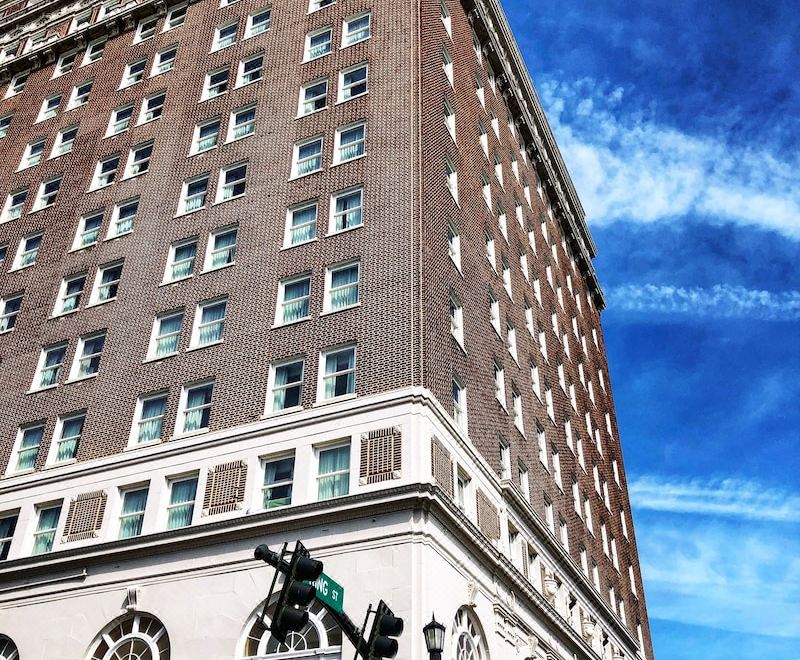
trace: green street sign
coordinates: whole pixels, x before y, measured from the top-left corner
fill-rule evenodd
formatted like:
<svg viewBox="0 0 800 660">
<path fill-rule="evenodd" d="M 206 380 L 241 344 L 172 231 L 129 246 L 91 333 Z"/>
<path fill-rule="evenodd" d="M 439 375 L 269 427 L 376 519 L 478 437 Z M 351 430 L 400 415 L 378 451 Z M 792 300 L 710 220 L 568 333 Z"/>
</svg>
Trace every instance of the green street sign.
<svg viewBox="0 0 800 660">
<path fill-rule="evenodd" d="M 339 613 L 343 613 L 343 608 L 344 588 L 336 582 L 329 576 L 323 572 L 318 579 L 312 583 L 316 589 L 316 598 L 326 604 L 330 606 Z"/>
</svg>

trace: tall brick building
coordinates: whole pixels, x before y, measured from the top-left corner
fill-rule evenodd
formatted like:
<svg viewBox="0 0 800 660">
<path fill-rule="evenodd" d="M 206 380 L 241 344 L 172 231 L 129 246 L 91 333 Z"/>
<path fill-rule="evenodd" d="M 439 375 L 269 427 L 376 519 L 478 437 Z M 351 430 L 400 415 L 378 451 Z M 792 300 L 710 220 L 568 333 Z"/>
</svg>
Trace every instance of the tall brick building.
<svg viewBox="0 0 800 660">
<path fill-rule="evenodd" d="M 594 249 L 580 204 L 502 10 L 495 0 L 398 3 L 348 0 L 206 0 L 170 5 L 163 0 L 0 2 L 0 650 L 2 659 L 338 658 L 353 652 L 321 607 L 288 647 L 276 644 L 259 618 L 271 569 L 251 559 L 254 545 L 302 539 L 345 589 L 345 608 L 355 619 L 382 597 L 407 621 L 398 658 L 427 658 L 420 630 L 432 612 L 447 623 L 446 659 L 653 658 L 600 322 L 603 299 L 592 265 Z"/>
</svg>

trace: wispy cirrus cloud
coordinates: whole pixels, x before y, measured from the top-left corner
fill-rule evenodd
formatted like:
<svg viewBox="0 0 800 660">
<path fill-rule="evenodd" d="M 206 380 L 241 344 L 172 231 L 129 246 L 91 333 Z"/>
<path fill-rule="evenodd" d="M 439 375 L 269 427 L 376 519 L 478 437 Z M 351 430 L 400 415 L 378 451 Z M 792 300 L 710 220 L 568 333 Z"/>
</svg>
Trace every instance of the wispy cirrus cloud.
<svg viewBox="0 0 800 660">
<path fill-rule="evenodd" d="M 740 286 L 721 284 L 710 287 L 684 287 L 649 284 L 629 284 L 609 288 L 606 292 L 609 308 L 615 310 L 648 313 L 676 314 L 715 318 L 743 318 L 757 320 L 788 321 L 800 320 L 800 291 L 795 290 L 778 292 L 750 289 Z"/>
<path fill-rule="evenodd" d="M 629 483 L 629 492 L 633 506 L 637 509 L 685 514 L 697 514 L 765 521 L 800 523 L 800 495 L 773 488 L 768 488 L 758 482 L 734 478 L 712 479 L 668 479 L 652 476 L 642 476 Z"/>
<path fill-rule="evenodd" d="M 603 224 L 619 221 L 646 223 L 674 220 L 689 215 L 708 217 L 715 221 L 760 227 L 800 240 L 800 158 L 775 154 L 766 146 L 734 146 L 718 136 L 697 136 L 651 121 L 644 112 L 631 112 L 625 106 L 625 89 L 585 79 L 573 84 L 546 80 L 540 87 L 548 115 L 587 212 L 590 223 Z"/>
</svg>

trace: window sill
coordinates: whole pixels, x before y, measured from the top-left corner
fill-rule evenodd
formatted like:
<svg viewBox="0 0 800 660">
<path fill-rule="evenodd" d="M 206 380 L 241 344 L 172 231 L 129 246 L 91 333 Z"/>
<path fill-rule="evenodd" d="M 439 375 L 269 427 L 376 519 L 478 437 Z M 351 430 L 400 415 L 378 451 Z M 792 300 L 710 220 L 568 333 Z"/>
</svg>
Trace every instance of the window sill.
<svg viewBox="0 0 800 660">
<path fill-rule="evenodd" d="M 102 240 L 105 242 L 112 241 L 126 236 L 132 234 L 133 230 L 132 229 L 112 236 L 108 236 Z"/>
<path fill-rule="evenodd" d="M 209 428 L 202 428 L 195 430 L 172 435 L 169 439 L 172 440 L 176 440 L 193 437 L 205 434 L 209 432 Z"/>
<path fill-rule="evenodd" d="M 303 405 L 287 408 L 276 411 L 265 412 L 261 417 L 262 420 L 269 419 L 301 411 L 303 410 Z"/>
<path fill-rule="evenodd" d="M 27 468 L 29 469 L 7 472 L 3 477 L 8 478 L 23 475 L 30 474 L 35 472 L 35 468 Z"/>
<path fill-rule="evenodd" d="M 336 167 L 357 161 L 362 159 L 366 157 L 366 151 L 365 153 L 349 159 L 342 161 L 337 161 L 332 163 L 330 167 L 332 169 Z"/>
<path fill-rule="evenodd" d="M 32 388 L 26 391 L 26 394 L 34 394 L 54 389 L 58 387 L 58 383 L 42 387 Z"/>
<path fill-rule="evenodd" d="M 157 286 L 162 287 L 167 286 L 179 283 L 189 279 L 193 277 L 193 274 L 189 274 L 189 275 L 167 281 L 163 281 Z"/>
<path fill-rule="evenodd" d="M 224 199 L 220 200 L 215 200 L 212 204 L 212 208 L 232 201 L 238 199 L 245 197 L 246 193 L 241 194 L 237 195 Z"/>
<path fill-rule="evenodd" d="M 322 311 L 319 316 L 321 317 L 330 315 L 361 307 L 361 302 L 359 302 L 349 306 L 336 309 L 333 309 Z"/>
<path fill-rule="evenodd" d="M 216 272 L 232 267 L 236 265 L 236 261 L 212 268 L 204 269 L 200 271 L 200 275 Z"/>
<path fill-rule="evenodd" d="M 328 109 L 328 105 L 327 104 L 323 107 L 307 113 L 302 114 L 298 114 L 295 118 L 297 120 L 312 116 L 322 112 Z"/>
<path fill-rule="evenodd" d="M 304 58 L 301 64 L 304 64 L 317 61 L 322 59 L 327 56 L 331 54 L 331 50 L 321 55 L 311 58 Z M 318 11 L 320 10 L 315 10 Z"/>
<path fill-rule="evenodd" d="M 220 339 L 215 341 L 200 345 L 191 346 L 186 349 L 187 353 L 196 351 L 200 350 L 219 345 L 224 343 L 224 339 Z"/>
<path fill-rule="evenodd" d="M 114 185 L 114 182 L 100 186 L 90 188 L 85 191 L 87 195 L 88 194 L 97 191 L 103 190 L 110 187 Z"/>
<path fill-rule="evenodd" d="M 222 97 L 228 94 L 227 90 L 213 96 L 205 97 L 200 97 L 202 98 L 198 101 L 198 105 L 200 103 L 211 101 Z"/>
<path fill-rule="evenodd" d="M 310 320 L 311 316 L 310 315 L 293 321 L 282 323 L 278 323 L 274 324 L 269 328 L 272 330 L 280 328 L 289 327 Z"/>
<path fill-rule="evenodd" d="M 145 125 L 149 123 L 151 123 L 160 119 L 161 115 L 158 116 L 151 119 L 142 121 L 142 120 L 138 121 L 135 126 L 140 126 Z"/>
<path fill-rule="evenodd" d="M 314 237 L 314 238 L 293 244 L 287 245 L 282 246 L 279 251 L 284 251 L 299 247 L 304 245 L 308 245 L 312 243 L 316 242 L 320 239 L 318 237 Z"/>
<path fill-rule="evenodd" d="M 16 266 L 9 269 L 9 273 L 21 271 L 34 266 L 36 262 L 32 262 L 32 263 L 20 266 Z"/>
<path fill-rule="evenodd" d="M 187 153 L 187 158 L 191 158 L 196 156 L 214 151 L 217 147 L 217 145 L 212 146 L 214 147 L 209 147 L 209 148 L 198 151 L 193 151 L 188 154 Z"/>
<path fill-rule="evenodd" d="M 223 145 L 231 144 L 245 139 L 254 135 L 256 133 L 252 132 L 244 135 L 240 137 L 227 138 L 223 143 Z M 229 200 L 224 200 L 227 201 Z"/>
<path fill-rule="evenodd" d="M 131 451 L 139 449 L 145 447 L 161 444 L 161 439 L 159 438 L 154 440 L 136 443 L 127 445 L 122 451 Z"/>
<path fill-rule="evenodd" d="M 293 181 L 305 178 L 321 172 L 325 169 L 321 167 L 317 169 L 303 174 L 294 174 L 289 177 L 288 181 Z"/>
<path fill-rule="evenodd" d="M 135 174 L 127 175 L 127 174 L 123 176 L 120 180 L 123 181 L 129 180 L 143 175 L 149 172 L 149 169 L 142 171 Z"/>
<path fill-rule="evenodd" d="M 53 314 L 48 317 L 48 320 L 55 320 L 61 318 L 67 317 L 80 311 L 80 307 L 73 308 L 74 309 L 56 314 Z"/>
<path fill-rule="evenodd" d="M 360 43 L 362 43 L 370 40 L 371 38 L 371 33 L 370 35 L 364 38 L 349 44 L 343 45 L 340 46 L 340 51 L 354 46 Z"/>
<path fill-rule="evenodd" d="M 28 213 L 29 216 L 38 213 L 47 209 L 51 208 L 55 204 L 52 204 L 38 208 L 32 208 Z"/>
<path fill-rule="evenodd" d="M 321 11 L 327 8 L 332 7 L 336 5 L 336 4 L 335 0 L 334 2 L 325 5 L 312 10 L 307 11 L 307 16 L 309 16 L 316 13 Z"/>
<path fill-rule="evenodd" d="M 147 357 L 142 360 L 142 364 L 158 363 L 168 359 L 179 355 L 179 351 L 171 354 L 163 356 L 158 357 L 152 356 L 154 357 Z"/>
<path fill-rule="evenodd" d="M 45 470 L 73 464 L 77 462 L 77 458 L 73 458 L 61 461 L 47 464 L 44 467 Z"/>
<path fill-rule="evenodd" d="M 197 208 L 187 211 L 176 213 L 173 217 L 173 219 L 181 218 L 187 216 L 197 213 L 201 211 L 206 210 L 206 206 L 203 205 Z"/>
<path fill-rule="evenodd" d="M 342 401 L 346 401 L 355 399 L 358 395 L 354 393 L 343 395 L 329 399 L 318 401 L 311 405 L 316 408 Z"/>
<path fill-rule="evenodd" d="M 77 383 L 89 380 L 97 377 L 98 373 L 96 371 L 95 373 L 84 376 L 74 378 L 70 378 L 66 380 L 64 384 L 70 384 Z"/>
<path fill-rule="evenodd" d="M 129 127 L 115 133 L 105 134 L 102 139 L 106 139 L 115 137 L 123 134 L 129 131 Z"/>
<path fill-rule="evenodd" d="M 107 304 L 116 300 L 116 297 L 101 301 L 97 301 L 88 303 L 85 307 L 85 309 L 87 309 L 100 306 L 106 304 Z"/>
<path fill-rule="evenodd" d="M 347 99 L 338 99 L 337 98 L 336 105 L 340 105 L 361 97 L 367 96 L 369 92 L 367 90 L 366 92 L 348 97 Z"/>
<path fill-rule="evenodd" d="M 363 221 L 362 224 L 357 225 L 340 230 L 333 231 L 329 230 L 325 237 L 328 237 L 342 234 L 359 229 L 363 227 Z"/>
</svg>

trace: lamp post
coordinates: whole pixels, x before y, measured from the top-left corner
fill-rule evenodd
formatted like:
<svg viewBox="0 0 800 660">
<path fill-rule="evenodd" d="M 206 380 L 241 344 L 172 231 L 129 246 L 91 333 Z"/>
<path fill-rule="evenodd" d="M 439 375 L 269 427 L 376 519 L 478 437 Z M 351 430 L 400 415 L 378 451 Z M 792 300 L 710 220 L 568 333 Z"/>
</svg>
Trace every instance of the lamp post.
<svg viewBox="0 0 800 660">
<path fill-rule="evenodd" d="M 432 613 L 432 620 L 422 630 L 430 660 L 441 660 L 444 647 L 445 626 L 435 620 L 435 617 Z"/>
</svg>

